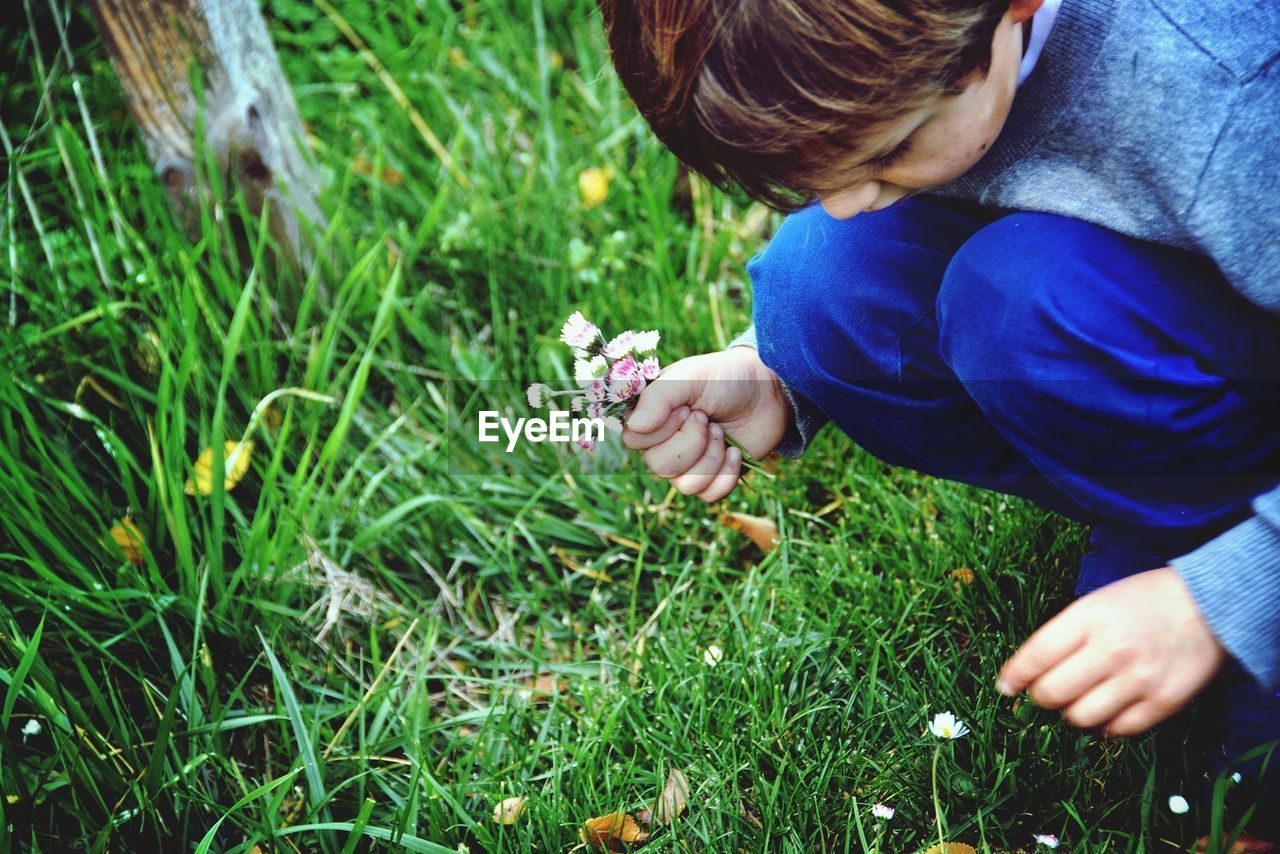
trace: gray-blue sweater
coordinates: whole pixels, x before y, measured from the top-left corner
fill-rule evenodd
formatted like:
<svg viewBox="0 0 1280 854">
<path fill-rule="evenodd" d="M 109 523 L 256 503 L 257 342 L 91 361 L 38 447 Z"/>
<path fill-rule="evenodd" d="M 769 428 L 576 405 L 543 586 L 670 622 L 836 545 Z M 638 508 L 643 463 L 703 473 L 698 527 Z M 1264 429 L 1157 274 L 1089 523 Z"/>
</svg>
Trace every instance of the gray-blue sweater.
<svg viewBox="0 0 1280 854">
<path fill-rule="evenodd" d="M 983 160 L 958 180 L 933 192 L 1003 208 L 1049 212 L 1087 220 L 1133 236 L 1209 255 L 1236 289 L 1262 308 L 1280 313 L 1280 2 L 1276 0 L 1065 0 L 1033 74 L 1019 89 L 1004 131 Z M 1255 516 L 1173 563 L 1222 644 L 1267 689 L 1280 687 L 1280 488 L 1255 499 Z M 783 453 L 801 452 L 821 422 L 821 414 L 793 396 L 798 417 Z M 752 343 L 750 331 L 735 343 Z M 1271 377 L 1280 381 L 1280 364 Z"/>
</svg>

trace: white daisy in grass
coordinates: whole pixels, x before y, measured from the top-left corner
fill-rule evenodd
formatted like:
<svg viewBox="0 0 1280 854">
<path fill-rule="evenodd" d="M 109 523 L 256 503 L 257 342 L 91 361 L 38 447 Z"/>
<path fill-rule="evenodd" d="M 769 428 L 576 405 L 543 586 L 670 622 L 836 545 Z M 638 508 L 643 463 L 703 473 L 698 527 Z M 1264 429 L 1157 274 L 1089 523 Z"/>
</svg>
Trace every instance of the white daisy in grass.
<svg viewBox="0 0 1280 854">
<path fill-rule="evenodd" d="M 528 387 L 526 393 L 529 406 L 536 409 L 541 407 L 547 403 L 553 392 L 548 385 L 541 383 L 534 383 Z"/>
<path fill-rule="evenodd" d="M 627 330 L 611 339 L 604 347 L 602 352 L 608 359 L 621 359 L 632 351 L 638 333 L 632 330 Z"/>
<path fill-rule="evenodd" d="M 587 388 L 592 386 L 595 381 L 603 379 L 608 371 L 608 362 L 604 356 L 598 355 L 588 359 L 575 359 L 575 379 L 580 387 Z"/>
<path fill-rule="evenodd" d="M 1052 834 L 1034 834 L 1034 840 L 1037 846 L 1043 846 L 1052 849 L 1056 849 L 1059 844 L 1059 838 Z"/>
<path fill-rule="evenodd" d="M 660 339 L 660 335 L 658 331 L 654 330 L 637 332 L 630 342 L 632 352 L 643 354 L 655 352 Z"/>
<path fill-rule="evenodd" d="M 1188 801 L 1182 796 L 1176 794 L 1169 797 L 1168 804 L 1170 811 L 1176 814 L 1184 814 L 1188 812 L 1190 808 Z"/>
<path fill-rule="evenodd" d="M 560 339 L 564 343 L 581 351 L 587 351 L 594 346 L 599 346 L 602 342 L 602 335 L 598 327 L 585 319 L 581 311 L 575 311 L 566 321 L 562 327 Z"/>
<path fill-rule="evenodd" d="M 967 725 L 957 719 L 950 711 L 936 714 L 929 726 L 930 732 L 936 737 L 949 740 L 960 738 L 969 732 Z"/>
<path fill-rule="evenodd" d="M 32 718 L 27 721 L 21 731 L 24 743 L 28 737 L 37 735 L 42 731 L 42 727 L 38 720 Z"/>
<path fill-rule="evenodd" d="M 871 810 L 873 816 L 878 819 L 889 820 L 893 818 L 896 812 L 894 808 L 885 804 L 880 803 L 876 803 Z"/>
</svg>

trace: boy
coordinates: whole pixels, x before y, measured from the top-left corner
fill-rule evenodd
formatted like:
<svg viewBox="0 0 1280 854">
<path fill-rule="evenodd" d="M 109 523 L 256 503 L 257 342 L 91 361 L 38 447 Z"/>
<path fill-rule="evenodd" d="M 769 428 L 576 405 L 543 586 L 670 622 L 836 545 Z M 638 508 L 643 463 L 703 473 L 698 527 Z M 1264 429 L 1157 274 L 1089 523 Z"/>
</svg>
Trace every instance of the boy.
<svg viewBox="0 0 1280 854">
<path fill-rule="evenodd" d="M 728 350 L 677 362 L 648 388 L 629 420 L 623 439 L 682 492 L 715 502 L 733 490 L 741 464 L 731 437 L 753 455 L 800 452 L 825 419 L 889 462 L 1023 496 L 1093 526 L 1074 603 L 1036 632 L 999 671 L 997 688 L 1063 711 L 1069 722 L 1123 736 L 1140 733 L 1174 713 L 1221 671 L 1229 695 L 1218 753 L 1222 764 L 1280 735 L 1280 207 L 1280 6 L 1267 2 L 1220 4 L 1176 0 L 600 0 L 615 64 L 626 87 L 658 136 L 694 170 L 793 213 L 752 263 L 755 328 Z M 1262 782 L 1251 767 L 1245 781 L 1260 801 L 1280 803 L 1274 774 Z"/>
</svg>

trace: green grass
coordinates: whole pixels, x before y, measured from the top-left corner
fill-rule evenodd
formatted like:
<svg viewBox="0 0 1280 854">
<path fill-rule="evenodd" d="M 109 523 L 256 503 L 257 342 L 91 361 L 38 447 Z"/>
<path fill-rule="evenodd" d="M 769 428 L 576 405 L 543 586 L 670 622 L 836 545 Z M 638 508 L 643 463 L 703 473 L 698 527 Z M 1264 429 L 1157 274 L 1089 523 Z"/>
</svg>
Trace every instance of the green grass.
<svg viewBox="0 0 1280 854">
<path fill-rule="evenodd" d="M 693 789 L 687 814 L 648 842 L 648 850 L 863 850 L 876 839 L 871 803 L 895 805 L 881 850 L 911 852 L 935 840 L 928 717 L 950 709 L 974 730 L 942 751 L 940 802 L 950 836 L 993 851 L 1030 850 L 1032 832 L 1057 832 L 1074 851 L 1149 851 L 1203 829 L 1163 805 L 1185 782 L 1182 719 L 1147 739 L 1107 743 L 993 691 L 994 671 L 1021 639 L 1068 598 L 1082 532 L 1024 503 L 881 465 L 835 434 L 725 504 L 778 521 L 783 543 L 767 556 L 614 447 L 589 460 L 542 445 L 505 457 L 480 444 L 460 414 L 481 399 L 520 408 L 524 383 L 569 375 L 558 324 L 577 308 L 606 328 L 659 327 L 664 362 L 722 346 L 750 317 L 743 267 L 778 220 L 682 176 L 629 104 L 608 65 L 592 3 L 583 0 L 343 3 L 337 7 L 450 152 L 450 172 L 321 4 L 271 2 L 269 21 L 325 177 L 324 263 L 308 278 L 274 268 L 258 223 L 207 217 L 193 239 L 175 225 L 87 16 L 32 6 L 27 20 L 6 25 L 0 115 L 9 144 L 0 221 L 0 696 L 0 848 L 179 850 L 565 850 L 585 818 L 652 805 L 672 768 L 684 771 Z M 278 426 L 259 426 L 249 474 L 235 489 L 188 497 L 183 488 L 199 451 L 240 437 L 262 398 L 291 386 L 338 400 L 277 399 Z M 576 176 L 589 165 L 617 172 L 605 203 L 585 209 Z M 139 566 L 108 545 L 110 528 L 130 513 L 146 544 Z M 509 828 L 489 818 L 497 801 L 527 795 L 526 813 Z M 950 570 L 973 568 L 975 584 L 955 590 Z"/>
</svg>

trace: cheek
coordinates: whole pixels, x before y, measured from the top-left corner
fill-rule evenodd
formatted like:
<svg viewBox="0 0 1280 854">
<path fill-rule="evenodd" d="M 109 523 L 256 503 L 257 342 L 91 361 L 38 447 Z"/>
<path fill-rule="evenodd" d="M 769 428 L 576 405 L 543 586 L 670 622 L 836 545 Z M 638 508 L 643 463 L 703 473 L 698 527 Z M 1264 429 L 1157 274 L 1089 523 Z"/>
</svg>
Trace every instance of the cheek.
<svg viewBox="0 0 1280 854">
<path fill-rule="evenodd" d="M 980 160 L 994 140 L 994 133 L 988 134 L 985 128 L 964 127 L 951 129 L 947 132 L 938 134 L 936 143 L 930 149 L 937 153 L 928 160 L 928 166 L 920 170 L 919 179 L 926 184 L 938 184 L 950 181 L 958 177 Z"/>
<path fill-rule="evenodd" d="M 1006 112 L 994 110 L 977 117 L 971 122 L 962 127 L 956 128 L 950 137 L 952 155 L 948 158 L 950 169 L 964 171 L 976 164 L 986 153 L 995 142 L 1003 127 Z M 957 172 L 953 177 L 959 177 Z"/>
</svg>

